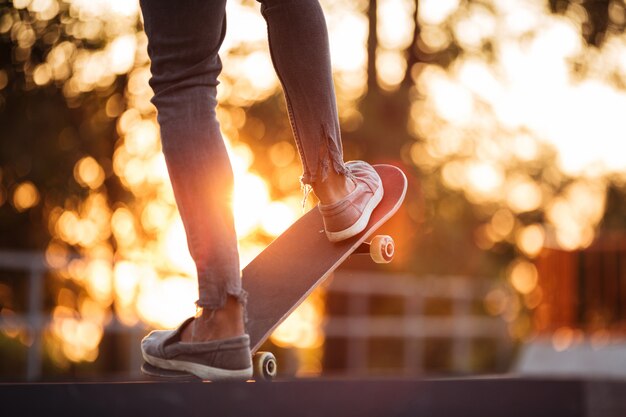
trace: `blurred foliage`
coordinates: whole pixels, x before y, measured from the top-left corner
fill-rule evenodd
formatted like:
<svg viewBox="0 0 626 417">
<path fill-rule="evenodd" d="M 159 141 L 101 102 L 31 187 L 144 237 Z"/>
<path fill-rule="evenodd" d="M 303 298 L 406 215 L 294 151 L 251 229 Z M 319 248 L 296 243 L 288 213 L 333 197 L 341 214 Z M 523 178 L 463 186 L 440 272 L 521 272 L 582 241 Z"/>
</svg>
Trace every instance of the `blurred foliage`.
<svg viewBox="0 0 626 417">
<path fill-rule="evenodd" d="M 107 112 L 107 104 L 116 99 L 123 106 L 122 96 L 126 83 L 126 75 L 110 74 L 96 83 L 78 83 L 80 73 L 74 68 L 81 68 L 80 60 L 101 50 L 105 42 L 103 29 L 80 30 L 83 22 L 67 2 L 23 2 L 13 5 L 4 1 L 0 4 L 1 60 L 0 78 L 4 80 L 0 97 L 0 138 L 2 145 L 0 152 L 0 202 L 5 203 L 0 207 L 1 247 L 45 249 L 50 239 L 47 223 L 50 210 L 71 200 L 78 201 L 86 196 L 86 190 L 74 179 L 73 172 L 76 162 L 86 155 L 96 158 L 107 171 L 107 189 L 113 201 L 125 198 L 117 179 L 112 178 L 111 159 L 115 141 L 115 119 L 119 111 Z M 15 198 L 15 191 L 24 183 L 35 184 L 36 204 L 29 208 L 20 207 Z M 135 30 L 136 20 L 128 22 L 127 30 Z M 75 89 L 72 84 L 80 86 L 81 92 Z"/>
</svg>

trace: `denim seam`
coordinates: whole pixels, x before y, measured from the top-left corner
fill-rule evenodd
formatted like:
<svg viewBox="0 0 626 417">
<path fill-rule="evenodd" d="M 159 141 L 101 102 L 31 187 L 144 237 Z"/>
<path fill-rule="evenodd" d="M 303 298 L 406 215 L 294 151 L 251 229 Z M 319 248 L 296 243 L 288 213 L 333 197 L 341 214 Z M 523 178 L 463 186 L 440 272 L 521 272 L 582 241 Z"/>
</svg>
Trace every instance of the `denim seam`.
<svg viewBox="0 0 626 417">
<path fill-rule="evenodd" d="M 276 56 L 273 50 L 270 31 L 268 26 L 267 30 L 268 44 L 270 53 L 275 71 L 280 81 L 283 88 L 287 109 L 288 116 L 291 123 L 293 133 L 304 169 L 304 178 L 307 174 L 311 176 L 309 167 L 298 132 L 298 128 L 295 119 L 287 87 L 283 77 L 276 64 Z M 262 3 L 261 13 L 266 16 L 267 10 L 267 6 Z"/>
</svg>

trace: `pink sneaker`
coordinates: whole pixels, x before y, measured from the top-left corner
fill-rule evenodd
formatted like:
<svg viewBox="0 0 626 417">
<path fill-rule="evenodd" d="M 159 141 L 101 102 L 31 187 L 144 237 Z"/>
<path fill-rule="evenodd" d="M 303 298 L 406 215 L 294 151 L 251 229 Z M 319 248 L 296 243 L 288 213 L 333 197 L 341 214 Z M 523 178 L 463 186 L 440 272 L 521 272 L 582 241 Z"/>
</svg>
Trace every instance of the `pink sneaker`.
<svg viewBox="0 0 626 417">
<path fill-rule="evenodd" d="M 348 196 L 338 202 L 328 205 L 318 204 L 319 211 L 322 215 L 327 237 L 332 242 L 336 242 L 350 238 L 358 234 L 366 228 L 372 212 L 382 199 L 383 195 L 382 182 L 378 174 L 370 164 L 362 161 L 352 161 L 346 163 L 356 187 Z"/>
</svg>

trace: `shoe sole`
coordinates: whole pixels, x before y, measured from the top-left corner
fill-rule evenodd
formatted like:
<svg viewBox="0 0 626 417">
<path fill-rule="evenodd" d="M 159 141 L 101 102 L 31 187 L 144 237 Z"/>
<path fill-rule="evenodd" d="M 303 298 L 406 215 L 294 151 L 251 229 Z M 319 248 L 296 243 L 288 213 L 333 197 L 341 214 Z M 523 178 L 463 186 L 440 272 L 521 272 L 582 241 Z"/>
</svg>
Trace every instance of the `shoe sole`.
<svg viewBox="0 0 626 417">
<path fill-rule="evenodd" d="M 202 379 L 214 381 L 241 380 L 247 380 L 252 378 L 253 372 L 253 367 L 239 370 L 229 370 L 186 361 L 182 361 L 166 359 L 155 357 L 142 352 L 144 360 L 150 364 L 159 368 L 176 371 L 183 371 L 194 375 Z"/>
<path fill-rule="evenodd" d="M 368 202 L 364 210 L 358 220 L 353 225 L 346 229 L 336 232 L 330 232 L 326 231 L 326 235 L 331 242 L 337 242 L 348 239 L 360 233 L 366 228 L 372 213 L 375 208 L 382 200 L 384 193 L 382 184 L 375 192 L 372 198 Z"/>
</svg>

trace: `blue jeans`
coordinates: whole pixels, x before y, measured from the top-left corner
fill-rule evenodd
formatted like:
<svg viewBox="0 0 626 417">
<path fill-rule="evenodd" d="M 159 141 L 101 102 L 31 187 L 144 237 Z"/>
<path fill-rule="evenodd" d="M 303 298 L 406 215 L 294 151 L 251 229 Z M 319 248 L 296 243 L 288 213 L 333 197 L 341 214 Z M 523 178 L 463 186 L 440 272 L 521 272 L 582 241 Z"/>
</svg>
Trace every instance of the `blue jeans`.
<svg viewBox="0 0 626 417">
<path fill-rule="evenodd" d="M 245 293 L 242 288 L 237 242 L 230 202 L 233 184 L 233 173 L 216 117 L 216 88 L 222 65 L 218 52 L 226 31 L 225 0 L 140 0 L 147 35 L 152 76 L 150 84 L 154 92 L 153 103 L 157 107 L 163 149 L 178 208 L 184 224 L 189 248 L 197 268 L 199 291 L 197 306 L 210 309 L 222 308 L 229 294 L 245 302 Z M 262 13 L 267 23 L 271 57 L 285 94 L 290 121 L 303 167 L 302 183 L 309 185 L 326 178 L 330 168 L 339 173 L 347 173 L 344 164 L 330 60 L 327 29 L 323 12 L 317 0 L 260 0 Z"/>
</svg>

